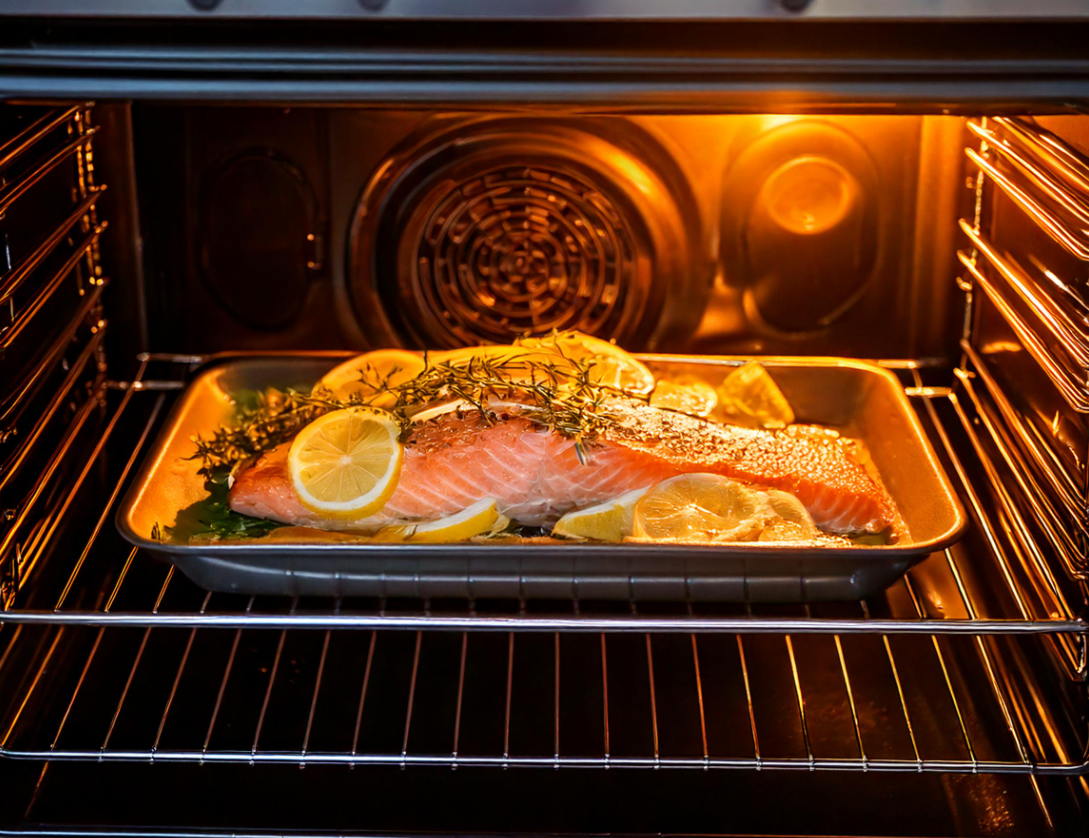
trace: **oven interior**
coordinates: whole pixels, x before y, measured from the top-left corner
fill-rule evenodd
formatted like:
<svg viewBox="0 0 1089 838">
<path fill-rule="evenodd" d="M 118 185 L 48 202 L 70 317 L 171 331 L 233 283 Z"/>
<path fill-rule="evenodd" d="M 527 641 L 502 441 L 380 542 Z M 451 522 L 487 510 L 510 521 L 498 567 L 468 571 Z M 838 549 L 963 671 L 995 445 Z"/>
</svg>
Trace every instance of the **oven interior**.
<svg viewBox="0 0 1089 838">
<path fill-rule="evenodd" d="M 507 110 L 14 101 L 0 106 L 0 349 L 5 377 L 0 442 L 2 625 L 0 629 L 0 823 L 6 833 L 133 834 L 278 831 L 975 835 L 1082 834 L 1089 819 L 1086 632 L 1089 458 L 1089 118 L 1073 114 L 598 114 L 525 107 Z M 118 502 L 180 389 L 198 366 L 240 353 L 347 353 L 380 346 L 450 347 L 578 326 L 638 351 L 730 355 L 824 355 L 874 359 L 898 375 L 972 520 L 961 542 L 921 562 L 883 595 L 866 601 L 801 605 L 628 602 L 418 599 L 403 579 L 383 600 L 317 600 L 209 594 L 120 537 L 112 523 Z"/>
</svg>

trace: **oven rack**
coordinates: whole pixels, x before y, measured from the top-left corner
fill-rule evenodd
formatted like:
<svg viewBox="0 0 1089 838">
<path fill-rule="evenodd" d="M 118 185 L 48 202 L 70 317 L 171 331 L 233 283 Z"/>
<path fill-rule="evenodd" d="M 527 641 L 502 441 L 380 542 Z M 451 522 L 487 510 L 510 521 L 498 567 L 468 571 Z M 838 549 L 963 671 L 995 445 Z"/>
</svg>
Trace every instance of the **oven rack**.
<svg viewBox="0 0 1089 838">
<path fill-rule="evenodd" d="M 176 627 L 275 628 L 437 629 L 453 631 L 628 632 L 854 633 L 863 634 L 1047 634 L 1067 649 L 1072 673 L 1084 673 L 1087 623 L 1082 612 L 1083 590 L 1051 570 L 1052 560 L 1038 548 L 1031 511 L 1019 508 L 1020 499 L 995 481 L 1000 458 L 966 411 L 973 407 L 950 388 L 924 386 L 918 370 L 905 369 L 908 390 L 967 503 L 973 525 L 964 541 L 923 561 L 881 597 L 854 603 L 815 603 L 806 607 L 734 606 L 714 607 L 706 603 L 631 603 L 391 599 L 305 599 L 266 596 L 250 602 L 238 595 L 214 594 L 209 597 L 170 567 L 122 540 L 112 524 L 117 504 L 151 441 L 173 392 L 184 386 L 184 375 L 207 360 L 199 356 L 145 355 L 132 382 L 112 383 L 102 431 L 73 483 L 55 500 L 48 527 L 25 539 L 8 538 L 3 556 L 11 580 L 8 606 L 1 614 L 4 623 Z M 104 487 L 91 478 L 111 471 Z M 901 361 L 887 366 L 911 367 Z"/>
<path fill-rule="evenodd" d="M 553 633 L 341 632 L 168 629 L 12 626 L 0 659 L 0 674 L 17 686 L 0 721 L 0 756 L 17 759 L 76 761 L 490 767 L 709 769 L 977 773 L 1083 776 L 1089 772 L 1084 726 L 1072 711 L 1052 716 L 1047 708 L 1071 706 L 1070 697 L 1033 704 L 1048 683 L 1022 681 L 1040 638 L 925 636 Z"/>
</svg>

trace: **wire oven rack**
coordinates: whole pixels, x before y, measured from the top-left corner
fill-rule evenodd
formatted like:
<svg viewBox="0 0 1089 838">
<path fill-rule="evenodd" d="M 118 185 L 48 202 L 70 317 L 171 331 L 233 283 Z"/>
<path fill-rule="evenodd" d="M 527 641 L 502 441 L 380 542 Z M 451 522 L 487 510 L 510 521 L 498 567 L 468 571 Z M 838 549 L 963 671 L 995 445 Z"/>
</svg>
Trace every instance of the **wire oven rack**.
<svg viewBox="0 0 1089 838">
<path fill-rule="evenodd" d="M 1003 455 L 970 389 L 927 386 L 912 362 L 895 362 L 970 510 L 974 523 L 964 541 L 923 561 L 883 596 L 862 602 L 791 606 L 565 602 L 311 601 L 208 593 L 121 541 L 111 522 L 116 503 L 184 375 L 204 358 L 147 354 L 133 380 L 109 384 L 104 415 L 76 478 L 51 492 L 46 520 L 4 556 L 13 566 L 0 650 L 0 756 L 67 760 L 585 767 L 716 768 L 1002 773 L 1081 775 L 1089 773 L 1088 735 L 1077 708 L 1084 697 L 1086 623 L 1078 606 L 1085 591 L 1052 569 L 1036 535 L 1037 520 L 1000 478 Z"/>
</svg>

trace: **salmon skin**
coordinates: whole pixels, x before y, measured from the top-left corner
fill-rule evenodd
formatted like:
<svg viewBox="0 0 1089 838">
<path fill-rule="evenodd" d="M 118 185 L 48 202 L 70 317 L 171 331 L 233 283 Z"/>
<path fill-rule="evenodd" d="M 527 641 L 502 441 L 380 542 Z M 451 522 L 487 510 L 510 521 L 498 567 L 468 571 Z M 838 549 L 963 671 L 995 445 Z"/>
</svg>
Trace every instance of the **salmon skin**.
<svg viewBox="0 0 1089 838">
<path fill-rule="evenodd" d="M 608 428 L 576 450 L 576 442 L 529 419 L 517 407 L 504 409 L 487 420 L 476 410 L 448 413 L 415 425 L 406 441 L 403 467 L 394 494 L 378 514 L 352 521 L 326 518 L 305 508 L 296 497 L 286 463 L 290 442 L 268 451 L 236 475 L 229 497 L 230 508 L 241 513 L 293 525 L 371 531 L 391 522 L 433 519 L 453 514 L 484 498 L 496 498 L 500 512 L 526 526 L 549 526 L 566 512 L 596 504 L 683 473 L 709 472 L 793 493 L 804 504 L 820 529 L 836 533 L 875 533 L 898 527 L 899 518 L 892 500 L 843 441 L 825 433 L 807 433 L 799 426 L 783 431 L 757 430 L 719 424 L 634 401 L 614 400 L 607 405 Z"/>
</svg>

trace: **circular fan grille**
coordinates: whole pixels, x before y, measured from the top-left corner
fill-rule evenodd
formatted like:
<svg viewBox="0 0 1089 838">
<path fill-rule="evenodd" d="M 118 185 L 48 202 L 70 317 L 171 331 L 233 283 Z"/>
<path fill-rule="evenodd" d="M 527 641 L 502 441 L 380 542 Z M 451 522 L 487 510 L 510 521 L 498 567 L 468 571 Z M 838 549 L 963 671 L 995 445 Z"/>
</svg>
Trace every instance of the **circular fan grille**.
<svg viewBox="0 0 1089 838">
<path fill-rule="evenodd" d="M 400 239 L 404 282 L 399 285 L 400 307 L 407 323 L 424 345 L 461 345 L 486 340 L 506 342 L 519 335 L 574 327 L 597 334 L 616 335 L 640 314 L 641 299 L 631 230 L 615 204 L 596 186 L 583 177 L 553 165 L 493 167 L 456 181 L 441 180 L 415 203 Z"/>
</svg>

